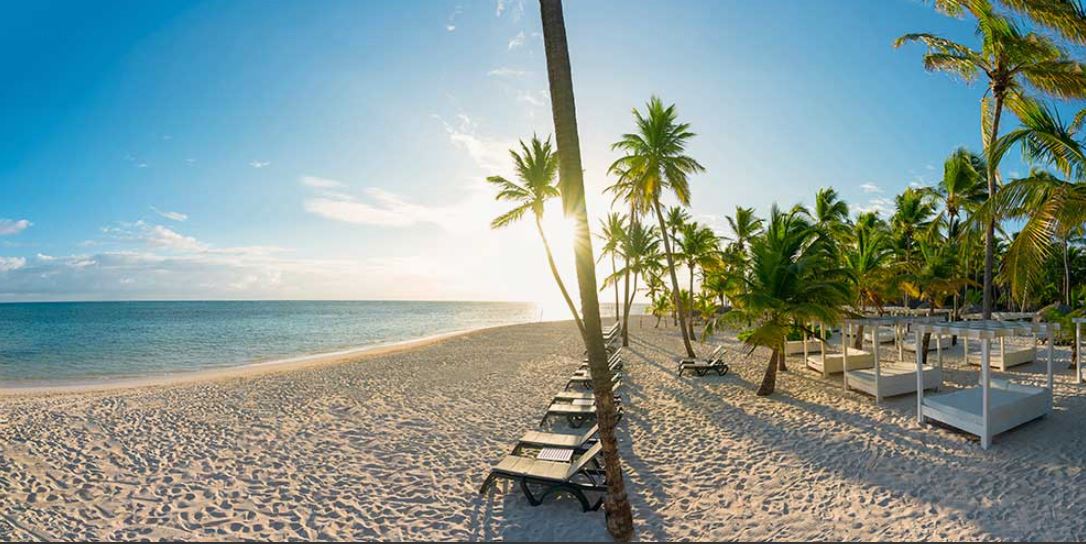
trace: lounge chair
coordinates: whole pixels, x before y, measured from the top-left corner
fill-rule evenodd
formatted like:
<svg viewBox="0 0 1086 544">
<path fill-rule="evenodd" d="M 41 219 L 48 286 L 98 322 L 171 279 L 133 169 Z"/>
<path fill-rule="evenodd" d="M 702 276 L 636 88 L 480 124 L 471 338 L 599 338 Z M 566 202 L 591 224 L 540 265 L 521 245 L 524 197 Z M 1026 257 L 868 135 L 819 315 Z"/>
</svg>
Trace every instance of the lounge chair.
<svg viewBox="0 0 1086 544">
<path fill-rule="evenodd" d="M 480 494 L 484 496 L 495 480 L 499 478 L 512 480 L 519 483 L 522 490 L 532 506 L 538 506 L 550 493 L 567 492 L 577 498 L 585 512 L 600 509 L 607 491 L 604 481 L 604 473 L 598 459 L 602 449 L 601 444 L 597 443 L 585 452 L 566 462 L 545 461 L 527 457 L 508 455 L 492 468 L 480 489 Z M 590 503 L 586 493 L 601 493 L 596 503 Z M 531 492 L 530 485 L 543 486 L 543 491 L 537 495 Z"/>
<path fill-rule="evenodd" d="M 541 419 L 539 426 L 543 426 L 550 417 L 565 417 L 570 427 L 574 428 L 578 428 L 586 422 L 595 418 L 596 414 L 595 399 L 581 399 L 568 402 L 553 402 Z M 621 406 L 621 400 L 617 395 L 614 399 L 618 409 L 618 416 L 621 420 L 622 411 Z"/>
<path fill-rule="evenodd" d="M 587 389 L 592 390 L 592 382 L 591 373 L 587 371 L 583 371 L 577 370 L 570 378 L 563 389 L 567 390 L 574 385 L 581 385 Z M 622 374 L 611 368 L 612 384 L 616 379 L 621 377 Z"/>
<path fill-rule="evenodd" d="M 685 358 L 679 359 L 679 364 L 678 373 L 681 377 L 686 371 L 692 371 L 699 376 L 704 376 L 714 370 L 718 375 L 723 376 L 729 371 L 729 365 L 723 361 L 724 347 L 719 344 L 710 354 L 706 359 L 695 359 Z"/>
<path fill-rule="evenodd" d="M 611 371 L 621 370 L 624 364 L 621 355 L 621 348 L 610 355 L 608 359 L 608 366 L 613 370 Z M 589 362 L 586 357 L 579 368 L 579 370 L 587 371 L 589 367 Z"/>
<path fill-rule="evenodd" d="M 586 399 L 590 400 L 595 398 L 594 392 L 590 390 L 586 391 L 574 391 L 562 390 L 557 393 L 551 402 L 571 402 L 574 400 L 581 400 Z M 621 379 L 621 374 L 612 374 L 612 391 L 615 392 L 619 390 L 622 384 Z"/>
<path fill-rule="evenodd" d="M 594 438 L 598 431 L 598 425 L 594 425 L 581 434 L 556 433 L 537 431 L 529 431 L 522 436 L 513 450 L 512 454 L 517 455 L 525 448 L 567 448 L 577 450 L 583 450 L 588 442 Z"/>
</svg>

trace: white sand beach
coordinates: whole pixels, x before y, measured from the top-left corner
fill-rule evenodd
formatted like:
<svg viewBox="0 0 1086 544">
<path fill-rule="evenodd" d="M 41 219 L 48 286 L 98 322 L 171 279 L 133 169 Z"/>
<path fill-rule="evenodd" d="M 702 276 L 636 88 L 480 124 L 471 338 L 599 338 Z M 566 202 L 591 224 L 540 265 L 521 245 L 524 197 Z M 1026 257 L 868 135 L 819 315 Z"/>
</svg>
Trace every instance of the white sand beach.
<svg viewBox="0 0 1086 544">
<path fill-rule="evenodd" d="M 541 323 L 490 329 L 428 342 L 422 345 L 296 368 L 258 368 L 192 381 L 137 385 L 115 390 L 7 393 L 0 397 L 0 539 L 401 540 L 608 540 L 602 512 L 582 513 L 574 500 L 562 496 L 532 508 L 514 485 L 503 483 L 485 497 L 476 493 L 487 471 L 523 432 L 535 428 L 549 400 L 579 363 L 582 349 L 571 323 Z M 682 348 L 676 329 L 637 328 L 626 358 L 621 446 L 639 540 L 1082 540 L 1086 533 L 1086 386 L 1074 386 L 1064 350 L 1057 364 L 1055 411 L 1047 417 L 997 437 L 988 451 L 967 435 L 915 423 L 915 398 L 909 394 L 876 405 L 870 397 L 842 391 L 838 379 L 823 380 L 793 357 L 772 398 L 754 396 L 767 356 L 758 350 L 749 358 L 732 336 L 714 339 L 727 345 L 732 372 L 726 376 L 677 377 L 672 360 Z M 951 359 L 947 368 L 949 384 L 975 382 L 977 371 Z M 1043 364 L 1017 366 L 1010 374 L 1028 381 L 1043 381 Z"/>
</svg>

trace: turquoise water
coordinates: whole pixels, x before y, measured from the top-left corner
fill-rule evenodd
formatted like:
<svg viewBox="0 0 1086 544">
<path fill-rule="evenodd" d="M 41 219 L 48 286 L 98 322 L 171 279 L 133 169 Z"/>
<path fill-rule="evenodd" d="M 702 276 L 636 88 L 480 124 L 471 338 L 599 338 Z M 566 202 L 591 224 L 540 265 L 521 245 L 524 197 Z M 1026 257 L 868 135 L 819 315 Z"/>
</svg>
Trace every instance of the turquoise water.
<svg viewBox="0 0 1086 544">
<path fill-rule="evenodd" d="M 105 302 L 0 304 L 0 385 L 18 385 L 45 382 L 81 382 L 110 378 L 156 375 L 219 368 L 390 343 L 468 329 L 540 320 L 540 311 L 531 303 L 371 301 L 330 302 L 324 301 L 219 301 L 215 302 Z"/>
</svg>

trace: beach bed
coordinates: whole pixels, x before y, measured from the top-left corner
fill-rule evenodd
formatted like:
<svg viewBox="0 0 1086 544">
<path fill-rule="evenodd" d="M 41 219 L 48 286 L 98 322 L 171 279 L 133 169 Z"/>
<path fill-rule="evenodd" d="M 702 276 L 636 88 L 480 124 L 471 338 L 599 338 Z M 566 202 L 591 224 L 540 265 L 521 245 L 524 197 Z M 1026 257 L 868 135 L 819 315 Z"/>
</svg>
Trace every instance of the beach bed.
<svg viewBox="0 0 1086 544">
<path fill-rule="evenodd" d="M 700 376 L 704 376 L 711 372 L 715 372 L 721 376 L 725 375 L 729 370 L 729 365 L 723 361 L 724 347 L 719 344 L 710 354 L 709 356 L 703 359 L 698 359 L 682 358 L 678 359 L 678 375 L 681 376 L 687 371 L 691 371 Z"/>
<path fill-rule="evenodd" d="M 823 353 L 816 355 L 811 355 L 807 357 L 806 362 L 807 367 L 812 369 L 826 377 L 832 374 L 842 373 L 844 369 L 844 354 L 839 352 L 834 353 Z M 869 368 L 874 366 L 874 358 L 871 352 L 848 347 L 847 351 L 848 369 L 856 369 Z"/>
<path fill-rule="evenodd" d="M 956 335 L 967 340 L 979 341 L 981 345 L 981 369 L 979 385 L 952 392 L 925 397 L 922 391 L 917 394 L 917 418 L 921 424 L 930 419 L 978 436 L 984 449 L 989 448 L 993 436 L 1048 414 L 1052 409 L 1054 380 L 1053 368 L 1054 350 L 1054 338 L 1059 330 L 1059 324 L 988 321 L 966 321 L 959 322 L 917 325 L 917 337 L 924 332 L 941 335 Z M 1031 335 L 1037 338 L 1045 337 L 1048 342 L 1046 387 L 1041 387 L 1016 383 L 1003 379 L 991 378 L 992 358 L 991 342 L 1022 335 Z M 916 363 L 917 381 L 921 380 L 921 357 L 918 352 Z"/>
<path fill-rule="evenodd" d="M 900 362 L 889 362 L 881 361 L 879 367 L 879 375 L 877 381 L 874 367 L 847 371 L 847 385 L 849 389 L 860 391 L 874 397 L 880 398 L 915 393 L 917 385 L 915 364 Z M 924 365 L 923 372 L 923 383 L 926 390 L 938 389 L 942 382 L 942 370 L 938 367 L 931 365 Z"/>
</svg>

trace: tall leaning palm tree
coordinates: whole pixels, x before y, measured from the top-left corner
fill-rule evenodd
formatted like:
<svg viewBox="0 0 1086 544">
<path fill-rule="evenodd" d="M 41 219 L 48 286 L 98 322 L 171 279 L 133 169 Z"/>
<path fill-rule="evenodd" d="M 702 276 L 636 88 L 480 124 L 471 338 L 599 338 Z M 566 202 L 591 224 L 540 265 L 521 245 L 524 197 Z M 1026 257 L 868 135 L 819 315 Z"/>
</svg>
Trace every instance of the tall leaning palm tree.
<svg viewBox="0 0 1086 544">
<path fill-rule="evenodd" d="M 920 42 L 928 48 L 923 60 L 926 70 L 947 72 L 969 83 L 981 76 L 987 79 L 987 90 L 981 102 L 981 126 L 985 155 L 988 165 L 986 175 L 988 195 L 995 197 L 998 187 L 998 161 L 993 160 L 1004 106 L 1021 118 L 1018 106 L 1027 99 L 1030 89 L 1057 98 L 1072 99 L 1086 97 L 1086 66 L 1070 57 L 1062 46 L 1047 35 L 1023 30 L 1011 15 L 998 11 L 990 0 L 935 0 L 936 8 L 946 14 L 957 17 L 968 14 L 976 20 L 977 34 L 981 40 L 980 48 L 976 49 L 933 34 L 922 33 L 906 34 L 895 40 L 895 47 L 910 42 Z M 1056 31 L 1066 40 L 1081 45 L 1086 43 L 1086 14 L 1077 3 L 1064 0 L 1001 0 L 1001 4 L 1046 29 Z M 994 267 L 996 218 L 992 216 L 985 226 L 985 251 L 983 297 L 983 317 L 990 318 L 993 306 L 992 280 Z"/>
<path fill-rule="evenodd" d="M 521 219 L 529 212 L 533 215 L 536 228 L 543 244 L 551 272 L 582 336 L 586 333 L 585 326 L 570 296 L 554 261 L 551 248 L 542 225 L 546 201 L 560 195 L 555 181 L 558 170 L 558 156 L 554 151 L 549 138 L 545 142 L 533 135 L 530 141 L 530 145 L 520 141 L 520 153 L 515 148 L 509 151 L 514 163 L 514 167 L 519 183 L 507 179 L 501 176 L 491 176 L 487 178 L 488 182 L 495 185 L 498 191 L 495 199 L 513 202 L 517 204 L 513 209 L 495 218 L 491 223 L 491 227 L 495 229 L 503 228 Z"/>
<path fill-rule="evenodd" d="M 542 26 L 554 125 L 559 153 L 559 184 L 564 210 L 575 222 L 574 246 L 577 274 L 586 329 L 585 340 L 594 392 L 596 396 L 596 413 L 608 494 L 605 501 L 607 528 L 616 541 L 629 541 L 634 535 L 632 511 L 625 488 L 615 432 L 617 414 L 600 323 L 595 270 L 586 204 L 571 72 L 561 0 L 540 0 Z"/>
<path fill-rule="evenodd" d="M 695 159 L 686 154 L 686 145 L 695 135 L 688 124 L 678 122 L 674 104 L 665 107 L 658 97 L 653 96 L 649 101 L 644 114 L 636 109 L 632 110 L 638 127 L 636 132 L 626 134 L 611 147 L 626 154 L 614 162 L 609 170 L 624 176 L 628 192 L 644 199 L 643 207 L 653 210 L 662 233 L 667 233 L 668 229 L 660 200 L 666 191 L 672 192 L 682 206 L 688 206 L 690 202 L 689 176 L 705 170 Z M 672 286 L 672 297 L 676 308 L 681 308 L 680 290 L 676 273 L 671 236 L 663 235 L 662 240 Z M 687 356 L 691 358 L 697 357 L 690 342 L 685 315 L 679 310 L 680 328 Z"/>
<path fill-rule="evenodd" d="M 609 256 L 610 258 L 612 274 L 617 270 L 616 257 L 620 252 L 619 250 L 626 232 L 626 221 L 624 215 L 612 211 L 606 218 L 601 220 L 601 230 L 597 237 L 603 242 L 600 252 L 599 260 Z M 617 282 L 613 285 L 615 302 L 614 314 L 616 323 L 620 321 L 620 312 L 622 307 L 620 303 L 620 296 Z"/>
</svg>

